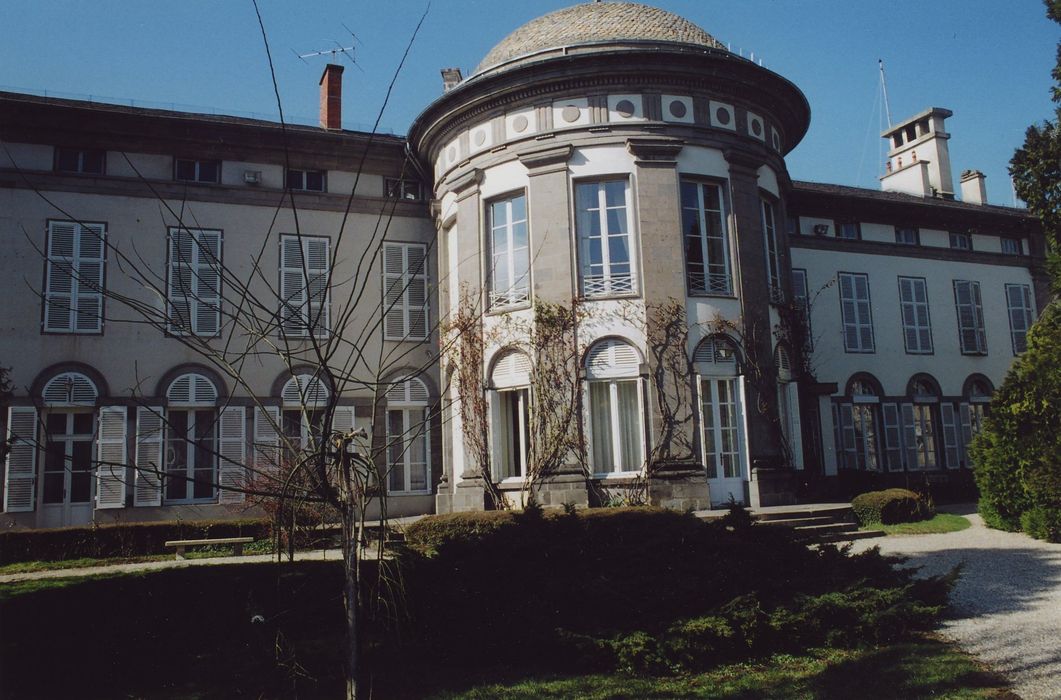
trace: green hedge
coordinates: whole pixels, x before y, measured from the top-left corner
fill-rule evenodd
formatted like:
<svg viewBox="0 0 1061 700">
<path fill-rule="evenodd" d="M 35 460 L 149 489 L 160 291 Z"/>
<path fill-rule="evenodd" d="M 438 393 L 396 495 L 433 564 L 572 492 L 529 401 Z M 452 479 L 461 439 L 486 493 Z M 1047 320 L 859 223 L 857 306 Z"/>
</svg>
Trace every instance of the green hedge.
<svg viewBox="0 0 1061 700">
<path fill-rule="evenodd" d="M 166 552 L 164 545 L 167 540 L 217 538 L 250 536 L 260 540 L 270 537 L 271 525 L 268 520 L 174 521 L 125 523 L 51 529 L 0 531 L 0 565 L 25 561 L 56 561 L 85 558 L 132 557 Z"/>
<path fill-rule="evenodd" d="M 851 503 L 855 517 L 861 525 L 876 524 L 892 524 L 925 520 L 933 517 L 935 513 L 932 504 L 915 492 L 904 489 L 894 488 L 861 494 L 855 497 Z"/>
</svg>

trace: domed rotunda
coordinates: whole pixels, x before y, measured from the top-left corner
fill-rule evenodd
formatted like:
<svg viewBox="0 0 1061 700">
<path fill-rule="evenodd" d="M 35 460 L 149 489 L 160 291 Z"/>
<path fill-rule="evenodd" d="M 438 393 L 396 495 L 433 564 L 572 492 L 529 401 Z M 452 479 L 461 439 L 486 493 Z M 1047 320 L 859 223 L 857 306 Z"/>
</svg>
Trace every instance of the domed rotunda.
<svg viewBox="0 0 1061 700">
<path fill-rule="evenodd" d="M 786 352 L 769 332 L 780 323 L 779 307 L 791 298 L 787 245 L 780 229 L 790 182 L 783 156 L 801 140 L 809 124 L 809 106 L 799 89 L 782 77 L 725 49 L 723 44 L 694 23 L 666 11 L 633 2 L 583 3 L 531 20 L 498 43 L 472 73 L 427 107 L 411 127 L 408 141 L 433 175 L 439 234 L 439 316 L 455 328 L 462 316 L 482 314 L 473 328 L 483 349 L 480 368 L 462 372 L 465 353 L 453 363 L 443 443 L 445 474 L 436 505 L 439 511 L 480 509 L 501 498 L 516 506 L 531 496 L 546 506 L 644 500 L 663 506 L 704 508 L 731 500 L 767 505 L 777 498 L 765 475 L 782 484 L 800 460 L 798 379 L 775 364 Z M 571 310 L 576 321 L 565 341 L 570 356 L 560 363 L 535 334 L 542 308 Z M 547 379 L 567 399 L 543 401 L 543 372 L 560 367 L 578 380 Z M 684 331 L 661 350 L 660 329 L 679 326 Z M 768 382 L 747 380 L 745 368 L 753 362 Z M 459 408 L 485 393 L 485 407 L 479 412 Z"/>
</svg>

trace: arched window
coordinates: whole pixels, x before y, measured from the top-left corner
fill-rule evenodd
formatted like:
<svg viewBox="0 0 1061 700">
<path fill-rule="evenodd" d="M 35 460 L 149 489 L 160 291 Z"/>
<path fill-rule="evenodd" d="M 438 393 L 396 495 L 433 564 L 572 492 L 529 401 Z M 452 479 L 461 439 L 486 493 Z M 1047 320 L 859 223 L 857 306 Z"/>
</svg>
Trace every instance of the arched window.
<svg viewBox="0 0 1061 700">
<path fill-rule="evenodd" d="M 429 479 L 430 447 L 429 392 L 425 383 L 417 377 L 404 377 L 392 382 L 386 394 L 387 402 L 386 419 L 388 475 L 387 479 L 388 491 L 393 494 L 416 494 L 429 493 L 431 485 Z"/>
<path fill-rule="evenodd" d="M 938 433 L 940 392 L 938 383 L 929 375 L 919 374 L 913 376 L 908 384 L 908 395 L 911 401 L 910 408 L 904 406 L 906 439 L 908 456 L 908 467 L 912 469 L 938 469 Z M 953 430 L 953 414 L 951 414 L 951 422 Z M 912 424 L 910 419 L 912 413 Z"/>
<path fill-rule="evenodd" d="M 45 429 L 44 448 L 42 454 L 40 498 L 41 512 L 40 527 L 55 527 L 85 523 L 91 519 L 94 486 L 92 472 L 94 458 L 93 451 L 96 429 L 95 407 L 100 393 L 91 378 L 79 372 L 65 372 L 57 375 L 47 382 L 42 391 L 43 406 L 42 417 Z"/>
<path fill-rule="evenodd" d="M 735 343 L 727 337 L 718 335 L 706 338 L 699 343 L 693 354 L 694 367 L 698 375 L 702 457 L 706 468 L 711 499 L 714 504 L 727 502 L 731 499 L 744 503 L 745 459 L 745 447 L 743 401 L 743 383 L 740 377 Z"/>
<path fill-rule="evenodd" d="M 597 342 L 587 351 L 585 363 L 587 382 L 593 472 L 599 475 L 639 471 L 643 465 L 645 452 L 640 373 L 640 356 L 633 346 L 619 339 L 606 339 Z"/>
<path fill-rule="evenodd" d="M 163 488 L 163 497 L 167 503 L 207 502 L 216 499 L 218 436 L 218 389 L 207 376 L 197 373 L 186 373 L 175 378 L 166 390 L 167 406 L 165 413 L 165 470 Z M 140 411 L 141 426 L 138 436 L 138 445 L 154 442 L 147 425 L 158 420 L 147 411 Z M 151 467 L 145 464 L 141 481 L 152 479 L 147 472 Z"/>
<path fill-rule="evenodd" d="M 849 379 L 846 390 L 847 396 L 838 403 L 837 409 L 839 448 L 841 459 L 841 466 L 850 469 L 879 471 L 880 467 L 880 408 L 881 392 L 879 382 L 867 373 L 857 373 Z"/>
<path fill-rule="evenodd" d="M 285 438 L 285 456 L 289 461 L 300 459 L 299 454 L 304 450 L 312 449 L 325 433 L 324 422 L 324 410 L 330 398 L 331 393 L 328 386 L 322 378 L 311 373 L 305 372 L 292 376 L 284 385 L 281 391 L 282 409 L 282 427 Z"/>
<path fill-rule="evenodd" d="M 488 395 L 489 408 L 492 427 L 492 477 L 498 481 L 508 478 L 522 478 L 526 476 L 529 438 L 529 413 L 531 360 L 525 353 L 515 350 L 502 352 L 494 362 L 490 377 L 492 389 Z"/>
<path fill-rule="evenodd" d="M 990 403 L 994 392 L 994 388 L 988 379 L 982 375 L 971 375 L 965 382 L 963 388 L 963 396 L 964 400 L 959 406 L 959 415 L 965 467 L 972 466 L 968 451 L 968 447 L 974 437 L 982 431 L 985 417 L 990 411 Z"/>
</svg>

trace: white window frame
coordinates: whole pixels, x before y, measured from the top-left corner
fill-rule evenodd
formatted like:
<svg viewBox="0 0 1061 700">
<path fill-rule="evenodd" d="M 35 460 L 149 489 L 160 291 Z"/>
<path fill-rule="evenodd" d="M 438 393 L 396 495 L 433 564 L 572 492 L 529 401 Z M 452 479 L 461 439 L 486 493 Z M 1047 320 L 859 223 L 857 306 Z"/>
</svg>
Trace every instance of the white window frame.
<svg viewBox="0 0 1061 700">
<path fill-rule="evenodd" d="M 54 171 L 60 173 L 70 173 L 100 175 L 105 175 L 107 168 L 107 151 L 103 149 L 96 149 L 74 148 L 56 146 L 54 157 Z M 75 169 L 63 169 L 59 168 L 60 153 L 63 151 L 77 153 L 77 164 Z M 100 156 L 100 171 L 86 170 L 86 161 L 89 153 L 98 153 Z"/>
<path fill-rule="evenodd" d="M 1005 292 L 1013 353 L 1018 356 L 1027 350 L 1027 333 L 1034 321 L 1034 315 L 1031 297 L 1031 289 L 1029 285 L 1019 284 L 1005 284 Z"/>
<path fill-rule="evenodd" d="M 875 353 L 875 341 L 872 314 L 871 292 L 868 275 L 864 273 L 854 273 L 840 272 L 837 276 L 845 353 Z M 858 280 L 864 281 L 866 296 L 861 298 L 858 293 Z M 845 279 L 849 281 L 850 288 L 853 294 L 851 297 L 845 297 Z M 849 343 L 848 329 L 854 330 L 856 340 L 855 344 Z M 864 333 L 868 328 L 868 340 L 864 337 Z"/>
<path fill-rule="evenodd" d="M 327 237 L 290 234 L 280 234 L 279 263 L 280 289 L 279 332 L 283 337 L 326 337 L 330 331 L 330 305 L 331 239 Z M 324 266 L 310 266 L 313 256 L 310 247 L 324 243 Z M 311 286 L 319 285 L 323 279 L 323 297 L 322 301 L 314 301 Z M 299 257 L 297 261 L 289 260 L 287 255 L 289 248 L 298 245 Z"/>
<path fill-rule="evenodd" d="M 648 449 L 645 433 L 645 423 L 643 385 L 640 373 L 640 355 L 634 346 L 623 340 L 613 338 L 598 341 L 586 352 L 586 365 L 585 405 L 590 463 L 595 478 L 603 478 L 638 474 L 643 470 Z M 636 430 L 638 453 L 635 457 L 637 464 L 625 464 L 623 460 L 622 439 L 622 418 L 619 406 L 619 384 L 633 384 L 636 400 L 635 412 L 637 423 Z M 606 418 L 611 436 L 611 446 L 612 464 L 598 464 L 594 452 L 594 438 L 593 386 L 603 386 L 607 388 L 608 414 Z"/>
<path fill-rule="evenodd" d="M 418 180 L 402 178 L 384 178 L 384 195 L 389 198 L 394 198 L 409 201 L 423 201 L 423 189 L 422 185 Z"/>
<path fill-rule="evenodd" d="M 949 240 L 950 248 L 956 250 L 964 250 L 969 251 L 973 250 L 972 237 L 970 233 L 966 232 L 949 232 Z"/>
<path fill-rule="evenodd" d="M 285 188 L 292 191 L 309 192 L 315 192 L 322 193 L 327 192 L 327 171 L 323 170 L 290 168 L 285 173 Z M 321 188 L 312 188 L 308 187 L 308 174 L 315 173 L 320 174 L 321 180 Z M 299 186 L 295 187 L 291 186 L 291 178 L 297 173 L 300 181 Z"/>
<path fill-rule="evenodd" d="M 498 308 L 526 304 L 530 299 L 529 219 L 526 192 L 522 191 L 486 202 L 487 242 L 487 254 L 489 289 L 488 299 L 490 308 Z M 499 265 L 503 265 L 509 282 L 508 289 L 497 289 L 497 272 Z M 523 219 L 513 219 L 513 204 L 522 198 L 523 203 Z M 523 228 L 524 246 L 516 247 L 516 235 L 517 227 L 522 224 Z M 499 226 L 494 215 L 495 207 L 504 207 L 504 220 Z M 517 280 L 517 261 L 522 256 L 524 275 L 521 280 Z M 500 253 L 497 244 L 499 235 L 504 241 L 504 250 Z"/>
<path fill-rule="evenodd" d="M 1002 254 L 1007 255 L 1023 255 L 1023 244 L 1021 239 L 1015 239 L 1002 236 L 1004 237 L 1000 237 L 1000 249 Z"/>
<path fill-rule="evenodd" d="M 695 186 L 696 192 L 696 203 L 681 201 L 682 212 L 696 217 L 696 222 L 699 229 L 698 235 L 692 236 L 683 221 L 684 250 L 694 243 L 699 247 L 702 263 L 700 272 L 693 272 L 687 255 L 685 260 L 687 284 L 690 294 L 717 294 L 729 296 L 733 294 L 733 283 L 730 256 L 730 241 L 724 189 L 720 183 L 682 177 L 680 187 L 688 185 Z M 718 209 L 709 209 L 706 204 L 705 188 L 715 189 L 719 205 Z M 710 253 L 713 239 L 722 250 L 722 261 L 713 260 Z M 717 235 L 710 235 L 713 229 L 708 220 L 717 221 Z"/>
<path fill-rule="evenodd" d="M 774 204 L 767 199 L 761 198 L 761 214 L 764 236 L 764 241 L 768 280 L 770 302 L 777 304 L 784 303 L 784 293 L 782 285 L 780 253 L 777 237 L 775 209 Z"/>
<path fill-rule="evenodd" d="M 913 226 L 895 226 L 895 243 L 901 245 L 917 246 L 920 242 L 919 229 Z"/>
<path fill-rule="evenodd" d="M 431 429 L 430 402 L 426 385 L 419 378 L 412 377 L 396 382 L 387 393 L 386 416 L 386 460 L 387 464 L 386 487 L 389 495 L 417 495 L 430 494 L 432 489 L 431 458 Z M 391 450 L 397 447 L 400 451 L 399 456 L 402 468 L 402 488 L 394 488 L 392 484 L 394 475 L 393 471 L 395 464 Z M 414 467 L 424 469 L 424 489 L 412 489 L 412 471 Z M 402 433 L 394 436 L 391 431 L 391 413 L 400 413 L 402 421 Z M 416 439 L 423 440 L 423 464 L 416 460 L 412 447 Z"/>
<path fill-rule="evenodd" d="M 604 177 L 597 179 L 578 180 L 574 182 L 574 205 L 580 267 L 580 287 L 585 298 L 633 295 L 638 293 L 638 277 L 637 273 L 638 257 L 636 250 L 632 211 L 632 190 L 629 177 Z M 598 274 L 591 274 L 589 256 L 589 242 L 598 237 L 589 235 L 578 223 L 581 218 L 578 193 L 580 188 L 596 186 L 597 204 L 586 209 L 587 216 L 596 216 L 598 220 L 601 246 L 601 263 L 602 271 Z M 612 273 L 612 265 L 623 265 L 612 261 L 611 250 L 612 239 L 627 238 L 629 274 Z M 624 197 L 622 206 L 608 207 L 606 199 L 606 185 L 614 182 L 621 182 L 624 186 Z M 608 211 L 622 208 L 627 228 L 624 233 L 612 234 L 608 227 Z"/>
<path fill-rule="evenodd" d="M 201 503 L 213 503 L 217 501 L 218 457 L 220 438 L 220 428 L 219 413 L 216 405 L 195 405 L 191 403 L 166 407 L 165 434 L 164 448 L 165 454 L 164 477 L 162 481 L 162 505 Z M 207 468 L 197 464 L 198 455 L 197 442 L 198 438 L 195 433 L 197 414 L 202 412 L 209 413 L 212 436 L 207 452 L 210 464 Z M 199 472 L 209 472 L 208 480 L 210 487 L 210 495 L 195 497 L 195 479 Z M 185 461 L 184 465 L 176 465 L 171 462 L 175 454 L 171 446 L 181 441 L 184 445 Z M 188 417 L 183 435 L 177 434 L 174 424 L 175 412 L 182 412 Z M 178 497 L 170 497 L 170 482 L 175 478 L 183 483 L 183 495 Z M 181 467 L 179 476 L 175 467 Z"/>
<path fill-rule="evenodd" d="M 382 259 L 383 292 L 382 301 L 384 339 L 394 341 L 425 341 L 430 335 L 428 258 L 426 244 L 385 242 L 383 246 Z M 418 291 L 423 294 L 423 304 L 416 304 L 413 298 Z M 414 257 L 419 258 L 418 270 L 412 261 Z M 412 251 L 418 251 L 418 255 L 413 256 Z"/>
<path fill-rule="evenodd" d="M 180 182 L 217 184 L 221 182 L 221 160 L 207 159 L 186 158 L 174 157 L 174 181 Z M 180 163 L 193 163 L 193 176 L 190 178 L 183 178 L 179 176 Z M 205 163 L 212 163 L 215 167 L 215 177 L 212 179 L 204 179 L 201 166 Z"/>
<path fill-rule="evenodd" d="M 958 328 L 959 346 L 962 354 L 969 355 L 987 355 L 988 351 L 980 285 L 979 281 L 959 280 L 954 280 L 953 285 Z M 967 301 L 961 301 L 962 289 L 966 289 Z"/>
<path fill-rule="evenodd" d="M 744 421 L 744 409 L 741 399 L 741 376 L 716 376 L 712 374 L 700 374 L 698 383 L 700 396 L 701 452 L 708 479 L 743 479 L 745 474 L 744 462 L 746 453 Z M 737 450 L 723 451 L 724 443 L 723 430 L 733 431 L 733 445 Z M 731 400 L 724 404 L 720 401 L 720 384 L 728 385 Z M 726 474 L 724 457 L 730 456 L 736 473 Z M 720 418 L 724 408 L 733 424 L 723 428 Z M 709 404 L 712 411 L 710 425 L 704 407 Z M 710 442 L 716 447 L 710 451 L 707 436 L 709 432 L 712 438 Z"/>
<path fill-rule="evenodd" d="M 899 276 L 898 279 L 901 323 L 906 354 L 933 354 L 934 348 L 931 325 L 930 309 L 926 278 Z"/>
<path fill-rule="evenodd" d="M 492 444 L 491 452 L 493 460 L 492 475 L 495 481 L 523 481 L 528 474 L 529 451 L 529 427 L 530 390 L 529 386 L 514 386 L 492 390 L 489 395 L 489 408 L 494 427 L 490 432 Z M 515 410 L 516 427 L 519 437 L 519 449 L 511 449 L 513 425 L 503 419 L 507 413 L 511 416 L 511 410 Z M 506 413 L 506 401 L 515 405 Z"/>
<path fill-rule="evenodd" d="M 170 334 L 215 337 L 220 335 L 221 329 L 223 232 L 215 229 L 191 229 L 171 226 L 168 231 L 168 292 L 167 329 Z M 187 305 L 187 326 L 182 328 L 178 305 L 182 302 Z M 182 253 L 180 238 L 186 234 L 192 238 L 188 254 Z M 187 292 L 181 291 L 181 275 L 185 271 L 192 288 Z M 210 239 L 216 237 L 216 245 L 212 247 Z"/>
<path fill-rule="evenodd" d="M 42 326 L 45 333 L 98 334 L 103 333 L 104 303 L 104 294 L 106 275 L 106 223 L 84 223 L 60 220 L 48 220 L 48 227 Z M 70 255 L 56 252 L 56 242 L 62 228 L 68 228 L 71 239 Z M 86 254 L 86 237 L 92 237 L 98 247 L 98 255 Z M 93 324 L 80 324 L 79 311 L 83 306 Z M 64 278 L 69 281 L 69 291 L 62 289 Z M 61 318 L 65 306 L 65 323 L 57 323 Z"/>
<path fill-rule="evenodd" d="M 41 416 L 45 428 L 43 449 L 41 450 L 40 467 L 41 472 L 39 492 L 36 496 L 41 507 L 66 507 L 78 505 L 95 504 L 95 447 L 98 425 L 94 410 L 90 408 L 75 408 L 68 405 L 54 407 L 46 405 Z M 57 472 L 62 473 L 63 491 L 61 499 L 57 501 L 44 502 L 48 476 Z M 72 501 L 71 496 L 73 477 L 76 470 L 89 481 L 88 497 L 81 501 Z M 75 469 L 73 462 L 73 443 L 85 443 L 89 444 L 88 469 Z M 64 464 L 59 470 L 48 469 L 48 443 L 63 444 Z M 65 425 L 63 433 L 52 434 L 47 428 L 51 416 L 63 416 Z M 88 415 L 90 427 L 88 432 L 74 433 L 75 414 Z"/>
</svg>

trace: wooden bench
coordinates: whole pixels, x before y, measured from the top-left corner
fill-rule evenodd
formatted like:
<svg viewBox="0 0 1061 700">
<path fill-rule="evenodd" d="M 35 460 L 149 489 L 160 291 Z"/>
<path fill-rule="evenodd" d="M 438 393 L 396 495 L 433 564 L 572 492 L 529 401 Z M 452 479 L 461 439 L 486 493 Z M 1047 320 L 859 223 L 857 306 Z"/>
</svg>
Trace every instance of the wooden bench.
<svg viewBox="0 0 1061 700">
<path fill-rule="evenodd" d="M 228 538 L 219 538 L 188 540 L 183 540 L 165 541 L 164 547 L 176 547 L 176 560 L 184 560 L 186 548 L 192 546 L 225 545 L 233 545 L 235 556 L 242 556 L 244 544 L 248 544 L 254 541 L 254 537 L 232 537 Z"/>
</svg>

